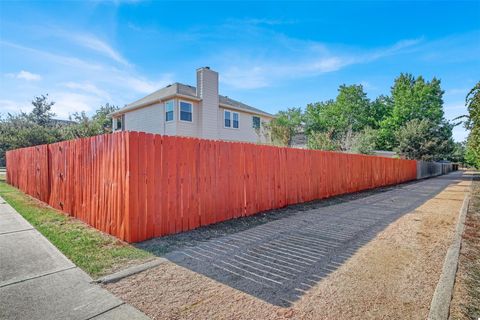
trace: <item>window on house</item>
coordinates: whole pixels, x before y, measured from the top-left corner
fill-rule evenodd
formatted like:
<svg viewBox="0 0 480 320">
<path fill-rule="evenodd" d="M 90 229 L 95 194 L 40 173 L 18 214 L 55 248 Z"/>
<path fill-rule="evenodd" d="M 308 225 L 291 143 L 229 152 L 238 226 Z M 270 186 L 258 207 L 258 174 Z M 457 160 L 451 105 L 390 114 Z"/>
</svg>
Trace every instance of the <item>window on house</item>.
<svg viewBox="0 0 480 320">
<path fill-rule="evenodd" d="M 232 113 L 233 115 L 233 128 L 239 128 L 239 114 L 234 112 Z"/>
<path fill-rule="evenodd" d="M 174 119 L 174 101 L 172 100 L 165 102 L 165 120 L 166 122 L 175 120 Z"/>
<path fill-rule="evenodd" d="M 260 129 L 261 122 L 260 117 L 256 116 L 253 116 L 252 119 L 252 127 L 255 129 Z"/>
<path fill-rule="evenodd" d="M 116 118 L 116 125 L 115 130 L 122 130 L 122 121 L 123 115 L 122 117 Z"/>
<path fill-rule="evenodd" d="M 231 126 L 231 112 L 226 110 L 224 112 L 224 125 L 226 128 L 230 128 Z"/>
<path fill-rule="evenodd" d="M 181 121 L 185 121 L 192 122 L 192 104 L 187 102 L 181 101 L 180 102 L 180 119 Z"/>
<path fill-rule="evenodd" d="M 228 110 L 224 110 L 224 127 L 227 128 L 239 128 L 239 115 L 237 112 L 233 112 Z"/>
</svg>

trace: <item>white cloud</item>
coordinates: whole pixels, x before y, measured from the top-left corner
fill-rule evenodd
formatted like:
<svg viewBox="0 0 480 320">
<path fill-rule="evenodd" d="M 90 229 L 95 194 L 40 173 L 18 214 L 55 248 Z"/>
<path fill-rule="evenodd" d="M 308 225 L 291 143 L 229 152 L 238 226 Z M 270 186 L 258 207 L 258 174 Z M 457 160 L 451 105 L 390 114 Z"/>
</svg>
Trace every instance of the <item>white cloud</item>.
<svg viewBox="0 0 480 320">
<path fill-rule="evenodd" d="M 78 90 L 104 98 L 108 100 L 110 99 L 110 95 L 104 90 L 100 89 L 95 85 L 89 82 L 84 82 L 80 83 L 76 82 L 68 82 L 63 84 L 66 88 L 77 90 Z"/>
<path fill-rule="evenodd" d="M 227 65 L 220 73 L 223 82 L 237 89 L 250 89 L 267 87 L 280 80 L 288 80 L 314 76 L 340 70 L 350 65 L 367 63 L 375 61 L 385 57 L 401 53 L 406 49 L 410 49 L 423 40 L 419 39 L 402 40 L 389 47 L 375 50 L 368 52 L 351 52 L 355 50 L 351 50 L 345 49 L 341 50 L 329 49 L 324 44 L 318 43 L 314 43 L 307 41 L 303 42 L 295 39 L 288 39 L 282 38 L 282 46 L 286 49 L 281 53 L 287 56 L 290 54 L 296 58 L 289 59 L 281 58 L 276 58 L 267 54 L 260 59 L 257 57 L 248 54 L 244 56 L 228 53 L 225 54 L 223 65 Z M 238 63 L 232 66 L 232 61 L 236 61 Z M 341 53 L 336 53 L 336 51 L 341 51 Z"/>
<path fill-rule="evenodd" d="M 318 60 L 307 66 L 307 68 L 309 67 L 312 69 L 322 73 L 336 71 L 342 68 L 344 66 L 349 64 L 348 60 L 340 58 L 341 57 L 328 57 L 326 58 L 322 58 Z"/>
<path fill-rule="evenodd" d="M 1 101 L 0 99 L 0 107 L 1 113 L 16 112 L 17 112 L 20 110 L 19 106 L 15 101 L 11 100 L 2 99 Z"/>
<path fill-rule="evenodd" d="M 374 91 L 378 90 L 378 87 L 377 87 L 369 82 L 370 81 L 361 81 L 360 83 L 363 87 L 365 89 L 369 91 Z"/>
<path fill-rule="evenodd" d="M 17 74 L 17 78 L 19 79 L 23 79 L 29 81 L 37 81 L 42 79 L 42 77 L 40 75 L 36 74 L 26 71 L 22 70 Z"/>
<path fill-rule="evenodd" d="M 111 59 L 115 62 L 119 63 L 125 66 L 130 66 L 130 64 L 127 60 L 119 51 L 115 49 L 106 41 L 101 39 L 95 35 L 87 33 L 68 31 L 63 28 L 58 27 L 49 25 L 48 28 L 42 28 L 40 27 L 36 30 L 40 30 L 44 36 L 51 37 L 59 38 L 60 39 L 88 49 L 94 52 L 96 52 Z M 21 46 L 3 41 L 0 42 L 1 43 L 8 44 L 12 46 L 21 47 Z"/>
<path fill-rule="evenodd" d="M 279 19 L 257 18 L 246 18 L 244 19 L 229 19 L 228 18 L 227 23 L 233 24 L 237 26 L 252 25 L 265 25 L 269 26 L 282 25 L 287 25 L 296 23 L 296 21 L 295 20 L 285 19 Z"/>
<path fill-rule="evenodd" d="M 133 66 L 120 65 L 114 66 L 107 62 L 103 63 L 93 62 L 73 56 L 62 55 L 45 50 L 36 49 L 0 40 L 0 47 L 1 51 L 7 47 L 12 48 L 17 55 L 26 61 L 30 59 L 34 61 L 40 60 L 49 66 L 49 81 L 38 82 L 27 90 L 20 90 L 18 86 L 13 83 L 8 82 L 0 87 L 0 93 L 4 100 L 0 101 L 0 113 L 13 112 L 19 112 L 20 108 L 26 112 L 31 111 L 30 101 L 34 96 L 44 93 L 49 93 L 51 100 L 56 102 L 52 110 L 57 114 L 57 118 L 68 119 L 68 116 L 75 112 L 85 111 L 90 114 L 100 106 L 108 102 L 120 106 L 127 104 L 172 82 L 173 75 L 168 73 L 160 73 L 157 77 L 148 78 L 138 73 Z M 26 102 L 21 105 L 20 101 Z"/>
<path fill-rule="evenodd" d="M 9 113 L 15 114 L 21 112 L 30 112 L 33 108 L 32 104 L 31 103 L 32 99 L 30 98 L 18 97 L 19 98 L 14 97 L 11 99 L 1 99 L 0 102 L 0 115 L 5 115 Z"/>
<path fill-rule="evenodd" d="M 129 75 L 119 75 L 118 80 L 123 82 L 125 86 L 135 91 L 140 93 L 147 94 L 151 93 L 173 82 L 170 75 L 164 75 L 161 79 L 156 81 L 152 81 L 148 80 L 143 77 L 137 77 Z"/>
<path fill-rule="evenodd" d="M 102 91 L 107 91 L 101 87 L 120 87 L 124 90 L 132 91 L 142 93 L 149 93 L 156 90 L 165 85 L 172 82 L 172 75 L 167 73 L 159 75 L 158 79 L 154 80 L 150 80 L 134 71 L 131 67 L 117 68 L 111 66 L 107 64 L 93 63 L 89 61 L 75 57 L 60 55 L 46 51 L 28 47 L 4 41 L 0 41 L 0 45 L 4 45 L 32 54 L 36 58 L 41 57 L 49 62 L 52 67 L 52 74 L 55 69 L 55 65 L 69 66 L 69 74 L 86 79 L 82 82 L 69 81 L 63 84 L 72 89 L 79 89 L 85 91 L 89 90 L 98 94 Z M 56 70 L 64 72 L 66 68 L 62 67 Z M 70 72 L 75 68 L 75 72 Z"/>
<path fill-rule="evenodd" d="M 101 105 L 105 103 L 105 100 L 100 97 L 94 95 L 63 91 L 55 91 L 50 93 L 49 96 L 50 100 L 55 102 L 51 110 L 55 113 L 55 118 L 64 119 L 68 119 L 70 114 L 83 111 L 90 113 L 95 110 Z M 19 113 L 20 111 L 29 112 L 32 110 L 31 99 L 29 100 L 22 101 L 21 97 L 18 101 L 10 100 L 0 100 L 0 114 L 15 113 Z"/>
<path fill-rule="evenodd" d="M 14 43 L 0 40 L 0 45 L 9 47 L 28 53 L 32 54 L 36 59 L 41 58 L 48 59 L 52 63 L 65 65 L 74 68 L 96 70 L 100 70 L 104 67 L 99 64 L 90 62 L 76 57 L 61 55 L 42 50 L 37 49 L 24 46 Z"/>
<path fill-rule="evenodd" d="M 38 74 L 33 73 L 23 70 L 19 71 L 21 72 L 15 73 L 11 73 L 7 74 L 7 76 L 18 79 L 29 81 L 38 81 L 42 79 L 42 77 Z"/>
<path fill-rule="evenodd" d="M 129 65 L 128 61 L 117 51 L 110 46 L 110 45 L 103 41 L 92 35 L 86 34 L 74 34 L 69 37 L 74 40 L 77 44 L 90 49 L 94 51 L 98 52 L 112 59 L 117 62 L 127 66 Z"/>
<path fill-rule="evenodd" d="M 416 39 L 409 39 L 401 40 L 389 47 L 377 50 L 371 53 L 369 53 L 359 59 L 360 61 L 367 62 L 393 55 L 400 53 L 398 52 L 403 52 L 409 49 L 411 50 L 415 48 L 416 45 L 420 44 L 423 40 L 423 38 L 418 38 Z"/>
<path fill-rule="evenodd" d="M 233 87 L 240 89 L 253 89 L 267 87 L 271 85 L 274 81 L 281 79 L 298 78 L 336 71 L 351 63 L 347 60 L 340 57 L 333 56 L 329 57 L 320 58 L 311 61 L 294 63 L 272 63 L 266 62 L 263 64 L 251 66 L 246 66 L 242 67 L 236 66 L 230 67 L 220 73 L 221 81 Z"/>
<path fill-rule="evenodd" d="M 466 109 L 465 103 L 459 102 L 457 103 L 453 103 L 445 104 L 444 107 L 444 111 L 453 112 L 466 112 L 467 108 Z"/>
<path fill-rule="evenodd" d="M 270 84 L 265 74 L 266 68 L 258 66 L 254 66 L 249 68 L 243 68 L 234 66 L 220 73 L 220 81 L 229 85 L 236 88 L 243 89 L 252 89 L 266 87 Z"/>
<path fill-rule="evenodd" d="M 55 103 L 52 108 L 52 111 L 56 114 L 56 118 L 64 119 L 68 119 L 69 115 L 78 112 L 84 111 L 90 113 L 95 110 L 104 103 L 103 99 L 97 96 L 86 94 L 77 93 L 69 92 L 52 92 L 50 95 Z"/>
</svg>

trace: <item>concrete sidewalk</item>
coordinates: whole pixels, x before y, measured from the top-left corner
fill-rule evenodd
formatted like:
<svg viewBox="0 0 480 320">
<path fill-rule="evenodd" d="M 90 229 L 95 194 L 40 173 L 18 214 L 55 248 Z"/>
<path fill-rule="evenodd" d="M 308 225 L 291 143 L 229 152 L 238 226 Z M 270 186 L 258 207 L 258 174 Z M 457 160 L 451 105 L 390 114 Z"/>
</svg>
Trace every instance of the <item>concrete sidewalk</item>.
<svg viewBox="0 0 480 320">
<path fill-rule="evenodd" d="M 148 319 L 145 315 L 92 282 L 91 278 L 87 274 L 77 267 L 0 197 L 0 319 Z"/>
</svg>

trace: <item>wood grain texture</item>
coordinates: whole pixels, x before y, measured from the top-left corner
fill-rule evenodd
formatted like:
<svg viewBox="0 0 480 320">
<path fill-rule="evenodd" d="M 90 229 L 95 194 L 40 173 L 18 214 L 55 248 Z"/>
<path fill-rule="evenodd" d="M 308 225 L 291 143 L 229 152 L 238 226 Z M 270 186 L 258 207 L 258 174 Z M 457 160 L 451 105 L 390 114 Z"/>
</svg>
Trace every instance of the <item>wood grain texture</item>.
<svg viewBox="0 0 480 320">
<path fill-rule="evenodd" d="M 100 230 L 130 242 L 135 242 L 188 230 L 214 223 L 250 215 L 263 211 L 280 208 L 292 204 L 404 182 L 416 179 L 416 161 L 312 150 L 294 149 L 244 143 L 206 140 L 194 138 L 163 136 L 138 132 L 123 132 L 14 150 L 7 152 L 7 182 L 24 192 Z"/>
</svg>

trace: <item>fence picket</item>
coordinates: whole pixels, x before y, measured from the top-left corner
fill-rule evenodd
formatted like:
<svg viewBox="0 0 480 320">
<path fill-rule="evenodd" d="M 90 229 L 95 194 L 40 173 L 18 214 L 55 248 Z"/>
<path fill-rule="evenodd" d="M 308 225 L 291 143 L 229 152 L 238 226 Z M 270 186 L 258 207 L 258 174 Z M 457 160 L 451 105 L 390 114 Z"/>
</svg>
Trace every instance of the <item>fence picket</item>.
<svg viewBox="0 0 480 320">
<path fill-rule="evenodd" d="M 66 213 L 126 241 L 135 242 L 187 230 L 214 223 L 296 203 L 403 182 L 416 179 L 417 165 L 415 161 L 321 151 L 281 148 L 243 143 L 237 143 L 155 135 L 135 132 L 119 133 L 7 151 L 7 179 L 8 183 Z"/>
</svg>

